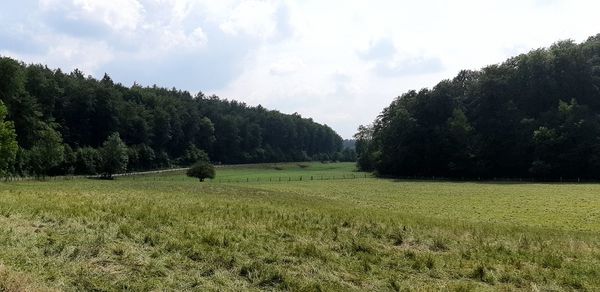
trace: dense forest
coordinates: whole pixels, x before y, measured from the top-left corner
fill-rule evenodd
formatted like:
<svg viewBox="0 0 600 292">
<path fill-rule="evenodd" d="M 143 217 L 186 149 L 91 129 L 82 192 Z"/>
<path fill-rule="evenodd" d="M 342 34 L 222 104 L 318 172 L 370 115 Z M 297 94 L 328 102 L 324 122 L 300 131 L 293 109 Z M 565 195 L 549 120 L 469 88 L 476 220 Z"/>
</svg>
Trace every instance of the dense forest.
<svg viewBox="0 0 600 292">
<path fill-rule="evenodd" d="M 216 96 L 206 96 L 201 93 L 193 95 L 186 91 L 156 87 L 143 87 L 135 84 L 129 88 L 113 81 L 107 74 L 100 81 L 77 70 L 70 73 L 50 69 L 42 65 L 28 65 L 9 58 L 0 58 L 0 174 L 24 175 L 94 174 L 99 172 L 102 164 L 102 147 L 110 136 L 115 146 L 122 142 L 127 148 L 127 170 L 144 170 L 191 164 L 206 151 L 214 163 L 248 163 L 315 160 L 350 160 L 356 155 L 351 151 L 342 151 L 342 138 L 328 126 L 318 124 L 297 114 L 287 115 L 258 106 L 250 107 L 243 103 L 221 99 Z"/>
<path fill-rule="evenodd" d="M 355 136 L 360 168 L 374 171 L 382 175 L 406 176 L 488 177 L 533 177 L 550 179 L 567 178 L 600 178 L 600 34 L 580 44 L 569 41 L 560 41 L 548 48 L 539 49 L 509 59 L 501 64 L 488 66 L 478 71 L 463 71 L 451 80 L 444 80 L 431 89 L 410 91 L 395 99 L 377 118 L 371 126 L 361 126 Z"/>
</svg>

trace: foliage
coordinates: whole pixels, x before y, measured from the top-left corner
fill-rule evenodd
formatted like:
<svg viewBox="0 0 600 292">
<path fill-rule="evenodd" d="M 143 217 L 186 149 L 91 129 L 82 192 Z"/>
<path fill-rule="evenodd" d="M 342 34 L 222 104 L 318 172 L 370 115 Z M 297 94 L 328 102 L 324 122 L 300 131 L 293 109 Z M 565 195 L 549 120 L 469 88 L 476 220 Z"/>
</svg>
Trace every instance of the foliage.
<svg viewBox="0 0 600 292">
<path fill-rule="evenodd" d="M 126 146 L 120 138 L 119 133 L 113 133 L 107 138 L 99 152 L 100 156 L 100 170 L 102 174 L 105 178 L 112 178 L 113 174 L 125 171 L 127 167 L 128 159 L 128 150 Z"/>
<path fill-rule="evenodd" d="M 345 148 L 341 153 L 341 160 L 339 161 L 348 162 L 356 162 L 357 160 L 357 155 L 355 149 L 351 148 Z"/>
<path fill-rule="evenodd" d="M 600 186 L 595 184 L 534 184 L 426 182 L 379 179 L 280 182 L 228 183 L 209 182 L 201 184 L 179 172 L 123 178 L 110 183 L 95 180 L 79 179 L 63 181 L 0 183 L 0 288 L 7 273 L 26 280 L 24 290 L 124 290 L 142 291 L 187 290 L 293 290 L 360 291 L 370 290 L 463 291 L 513 290 L 594 291 L 599 285 L 600 221 L 589 218 L 598 212 Z M 306 175 L 336 175 L 353 172 L 354 164 L 289 163 L 223 167 L 219 169 L 219 177 L 271 176 L 276 173 Z"/>
<path fill-rule="evenodd" d="M 187 176 L 192 177 L 199 179 L 199 181 L 203 181 L 207 178 L 211 178 L 211 179 L 215 177 L 215 171 L 214 166 L 207 161 L 199 161 L 189 168 L 186 172 Z"/>
<path fill-rule="evenodd" d="M 29 172 L 37 177 L 44 177 L 50 174 L 51 170 L 64 162 L 64 153 L 65 149 L 62 138 L 59 132 L 49 126 L 43 124 L 42 128 L 36 131 L 37 140 L 33 142 L 33 146 L 26 153 L 26 160 L 29 167 Z"/>
<path fill-rule="evenodd" d="M 129 147 L 128 157 L 129 155 L 128 168 L 131 170 L 141 170 L 154 169 L 160 167 L 161 165 L 160 157 L 157 156 L 154 150 L 149 146 L 145 144 L 140 144 Z"/>
<path fill-rule="evenodd" d="M 196 145 L 190 144 L 186 150 L 184 154 L 181 159 L 180 165 L 184 166 L 188 166 L 193 164 L 196 162 L 200 161 L 204 161 L 208 162 L 209 160 L 208 154 L 204 151 L 200 149 L 199 149 L 195 146 Z"/>
<path fill-rule="evenodd" d="M 488 66 L 479 71 L 463 71 L 451 80 L 444 80 L 431 89 L 408 92 L 397 98 L 377 117 L 372 126 L 360 128 L 355 137 L 359 167 L 364 170 L 374 170 L 383 175 L 406 176 L 483 177 L 526 177 L 531 176 L 553 179 L 561 177 L 600 178 L 600 40 L 599 35 L 579 44 L 568 41 L 559 42 L 546 49 L 539 49 L 510 59 L 501 64 Z"/>
<path fill-rule="evenodd" d="M 83 147 L 76 150 L 75 154 L 76 158 L 75 163 L 75 169 L 77 173 L 87 175 L 96 174 L 100 166 L 101 161 L 100 152 L 96 149 L 89 147 Z"/>
<path fill-rule="evenodd" d="M 16 139 L 16 134 L 14 128 L 14 124 L 9 121 L 5 121 L 7 114 L 6 108 L 0 100 L 0 176 L 6 175 L 15 161 L 17 153 L 18 147 Z"/>
<path fill-rule="evenodd" d="M 118 132 L 124 143 L 130 148 L 131 169 L 146 170 L 164 167 L 179 163 L 188 165 L 196 161 L 194 157 L 200 149 L 206 153 L 216 162 L 232 164 L 239 163 L 273 162 L 305 160 L 324 154 L 330 155 L 341 150 L 342 140 L 330 127 L 318 124 L 297 114 L 288 115 L 259 106 L 250 107 L 243 103 L 205 95 L 201 92 L 194 95 L 186 91 L 156 87 L 143 87 L 137 84 L 129 87 L 113 82 L 107 74 L 100 80 L 84 75 L 79 69 L 69 73 L 50 69 L 42 65 L 27 65 L 9 58 L 0 58 L 0 100 L 4 102 L 8 110 L 8 119 L 14 123 L 18 145 L 24 149 L 30 149 L 38 139 L 39 129 L 49 125 L 60 133 L 64 145 L 69 145 L 74 153 L 79 153 L 79 149 L 88 147 L 99 149 L 110 134 Z M 72 169 L 79 174 L 91 172 L 95 168 L 79 165 L 62 165 L 51 170 L 50 174 L 60 174 Z M 28 170 L 33 166 L 25 165 Z"/>
</svg>

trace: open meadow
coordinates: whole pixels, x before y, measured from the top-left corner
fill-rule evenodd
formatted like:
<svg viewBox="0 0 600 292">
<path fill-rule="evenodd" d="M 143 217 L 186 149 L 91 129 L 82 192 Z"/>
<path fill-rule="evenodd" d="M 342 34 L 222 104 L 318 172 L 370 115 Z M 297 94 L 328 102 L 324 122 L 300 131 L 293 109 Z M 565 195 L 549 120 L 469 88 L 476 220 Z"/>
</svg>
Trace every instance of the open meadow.
<svg viewBox="0 0 600 292">
<path fill-rule="evenodd" d="M 113 181 L 86 179 L 0 183 L 0 291 L 45 290 L 88 290 L 103 291 L 126 290 L 301 290 L 305 291 L 336 290 L 396 290 L 599 290 L 600 283 L 600 184 L 552 184 L 401 181 L 375 178 L 356 171 L 352 163 L 292 163 L 218 167 L 215 180 L 201 183 L 179 172 L 119 178 Z"/>
</svg>

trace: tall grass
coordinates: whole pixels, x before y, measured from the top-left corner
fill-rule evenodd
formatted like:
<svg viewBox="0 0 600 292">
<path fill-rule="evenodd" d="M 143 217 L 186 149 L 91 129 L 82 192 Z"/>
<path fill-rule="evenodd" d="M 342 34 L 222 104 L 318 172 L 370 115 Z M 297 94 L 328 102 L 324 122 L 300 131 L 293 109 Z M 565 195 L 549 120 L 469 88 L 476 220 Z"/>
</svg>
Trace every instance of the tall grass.
<svg viewBox="0 0 600 292">
<path fill-rule="evenodd" d="M 600 221 L 595 219 L 600 209 L 600 185 L 504 184 L 396 181 L 376 179 L 315 181 L 280 183 L 264 181 L 252 183 L 200 183 L 181 174 L 163 174 L 150 176 L 121 178 L 114 181 L 84 180 L 0 184 L 0 290 L 16 291 L 49 289 L 72 290 L 349 290 L 458 290 L 597 290 L 600 286 Z M 276 173 L 328 174 L 355 173 L 350 164 L 284 165 L 266 165 L 217 169 L 217 177 L 267 176 Z"/>
</svg>

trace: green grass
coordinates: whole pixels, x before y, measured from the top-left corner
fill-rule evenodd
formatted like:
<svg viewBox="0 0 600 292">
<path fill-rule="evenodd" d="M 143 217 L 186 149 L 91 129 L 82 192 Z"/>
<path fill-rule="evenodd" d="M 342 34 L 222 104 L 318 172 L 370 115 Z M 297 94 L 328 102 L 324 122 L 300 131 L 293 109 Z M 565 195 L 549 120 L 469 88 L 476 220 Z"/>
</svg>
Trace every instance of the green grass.
<svg viewBox="0 0 600 292">
<path fill-rule="evenodd" d="M 0 291 L 7 290 L 232 290 L 390 290 L 600 290 L 600 184 L 512 184 L 399 181 L 371 178 L 269 182 L 267 178 L 282 176 L 360 176 L 351 164 L 330 164 L 312 163 L 307 165 L 287 164 L 226 167 L 217 169 L 217 178 L 211 182 L 200 183 L 179 173 L 120 178 L 114 181 L 86 180 L 0 183 Z M 241 183 L 219 183 L 219 178 L 233 180 Z"/>
<path fill-rule="evenodd" d="M 371 174 L 357 172 L 356 167 L 354 163 L 311 163 L 301 162 L 299 163 L 281 163 L 259 164 L 221 166 L 216 166 L 217 176 L 211 182 L 263 182 L 278 182 L 299 181 L 345 179 L 372 178 Z M 149 175 L 138 176 L 134 179 L 179 181 L 189 179 L 184 176 L 185 171 L 173 171 L 171 172 L 165 172 L 158 175 L 155 174 Z"/>
</svg>

